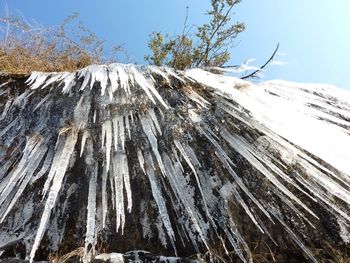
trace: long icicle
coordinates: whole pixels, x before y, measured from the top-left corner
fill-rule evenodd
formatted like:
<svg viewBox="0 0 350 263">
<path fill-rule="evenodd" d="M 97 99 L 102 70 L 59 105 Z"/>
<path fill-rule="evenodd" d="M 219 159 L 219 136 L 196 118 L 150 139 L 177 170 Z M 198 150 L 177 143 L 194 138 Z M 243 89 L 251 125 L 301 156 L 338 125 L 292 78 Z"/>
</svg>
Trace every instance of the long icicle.
<svg viewBox="0 0 350 263">
<path fill-rule="evenodd" d="M 152 194 L 157 205 L 164 225 L 174 250 L 175 250 L 176 253 L 175 238 L 175 234 L 173 229 L 171 223 L 165 202 L 160 191 L 154 172 L 153 167 L 154 166 L 152 158 L 151 153 L 146 153 L 146 158 L 145 160 L 147 165 L 146 170 L 147 175 L 150 183 L 151 185 Z"/>
<path fill-rule="evenodd" d="M 88 201 L 87 210 L 86 231 L 84 251 L 83 262 L 90 262 L 90 255 L 95 253 L 96 238 L 95 234 L 96 224 L 96 195 L 97 175 L 98 169 L 97 164 L 93 156 L 93 146 L 89 139 L 89 142 L 87 146 L 86 161 L 87 168 L 85 169 L 90 176 L 89 184 Z M 91 254 L 88 249 L 91 244 Z"/>
<path fill-rule="evenodd" d="M 55 160 L 59 163 L 57 166 L 53 164 L 52 167 L 55 169 L 53 181 L 46 201 L 44 211 L 41 218 L 33 246 L 32 247 L 29 258 L 31 263 L 33 262 L 36 252 L 39 246 L 44 234 L 46 230 L 47 224 L 51 215 L 51 212 L 55 204 L 58 195 L 61 188 L 62 184 L 72 153 L 73 153 L 78 136 L 78 132 L 75 128 L 70 128 L 66 133 L 66 138 L 64 142 L 64 146 L 61 153 L 56 154 L 60 154 L 60 158 Z M 61 140 L 61 138 L 58 139 Z"/>
</svg>

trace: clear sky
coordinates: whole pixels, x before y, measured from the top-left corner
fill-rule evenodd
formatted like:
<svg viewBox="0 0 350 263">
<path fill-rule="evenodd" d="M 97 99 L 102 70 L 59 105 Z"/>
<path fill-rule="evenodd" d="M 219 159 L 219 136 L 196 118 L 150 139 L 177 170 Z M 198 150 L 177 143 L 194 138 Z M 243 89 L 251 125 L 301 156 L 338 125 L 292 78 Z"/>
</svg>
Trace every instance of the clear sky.
<svg viewBox="0 0 350 263">
<path fill-rule="evenodd" d="M 350 14 L 350 0 L 243 0 L 236 8 L 233 18 L 246 23 L 247 28 L 245 32 L 241 34 L 236 46 L 232 51 L 232 58 L 229 64 L 239 64 L 246 59 L 255 58 L 255 66 L 263 64 L 270 55 L 279 41 L 280 52 L 286 54 L 277 58 L 288 63 L 283 66 L 270 66 L 265 73 L 264 79 L 283 79 L 295 81 L 331 83 L 350 90 Z M 6 0 L 11 13 L 24 16 L 29 21 L 33 19 L 44 25 L 59 25 L 63 19 L 74 12 L 79 12 L 81 21 L 109 44 L 123 44 L 133 61 L 144 64 L 143 56 L 148 53 L 147 42 L 149 33 L 153 31 L 160 31 L 172 34 L 181 33 L 187 5 L 189 8 L 188 25 L 201 24 L 207 21 L 204 15 L 210 4 L 210 0 L 130 0 L 126 1 L 116 0 L 62 0 L 58 1 L 40 0 Z M 5 14 L 4 6 L 0 5 L 0 15 Z"/>
</svg>

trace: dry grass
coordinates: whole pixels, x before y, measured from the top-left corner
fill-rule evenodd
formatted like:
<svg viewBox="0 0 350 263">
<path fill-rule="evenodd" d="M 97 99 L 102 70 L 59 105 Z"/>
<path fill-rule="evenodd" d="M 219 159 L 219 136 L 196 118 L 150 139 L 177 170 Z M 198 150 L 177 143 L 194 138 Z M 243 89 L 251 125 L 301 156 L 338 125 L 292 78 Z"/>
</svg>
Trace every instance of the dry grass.
<svg viewBox="0 0 350 263">
<path fill-rule="evenodd" d="M 0 72 L 12 74 L 27 74 L 33 71 L 43 71 L 47 72 L 56 71 L 73 71 L 89 65 L 95 63 L 95 61 L 91 56 L 84 54 L 75 58 L 70 57 L 65 55 L 54 52 L 49 52 L 53 49 L 49 46 L 40 46 L 39 50 L 34 50 L 25 46 L 21 43 L 17 43 L 9 49 L 4 48 L 0 46 Z"/>
<path fill-rule="evenodd" d="M 48 259 L 50 263 L 64 263 L 68 261 L 69 259 L 79 257 L 77 258 L 82 258 L 84 253 L 84 248 L 82 247 L 80 247 L 64 255 L 60 256 L 60 257 L 55 254 L 51 254 Z"/>
<path fill-rule="evenodd" d="M 74 14 L 65 19 L 60 26 L 52 27 L 45 27 L 35 23 L 31 24 L 23 19 L 12 16 L 0 17 L 0 73 L 15 74 L 27 74 L 33 71 L 58 72 L 59 71 L 74 71 L 92 64 L 111 62 L 116 60 L 116 54 L 123 51 L 120 46 L 111 48 L 111 54 L 108 59 L 104 58 L 105 53 L 104 42 L 99 39 L 94 33 L 79 22 L 76 21 L 78 15 Z"/>
<path fill-rule="evenodd" d="M 330 258 L 328 261 L 330 263 L 350 263 L 350 256 L 347 251 L 344 251 L 344 249 L 339 249 L 327 243 L 326 244 L 326 249 L 327 253 Z"/>
</svg>

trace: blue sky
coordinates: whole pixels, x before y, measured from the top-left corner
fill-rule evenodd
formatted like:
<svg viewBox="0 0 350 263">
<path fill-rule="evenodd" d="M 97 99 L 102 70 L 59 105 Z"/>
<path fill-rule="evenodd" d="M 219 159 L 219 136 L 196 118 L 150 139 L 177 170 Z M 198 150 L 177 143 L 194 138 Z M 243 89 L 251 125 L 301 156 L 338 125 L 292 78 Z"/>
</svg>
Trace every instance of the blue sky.
<svg viewBox="0 0 350 263">
<path fill-rule="evenodd" d="M 232 53 L 230 64 L 239 64 L 246 59 L 255 58 L 255 66 L 261 65 L 270 56 L 277 43 L 281 43 L 279 52 L 286 54 L 277 58 L 288 63 L 283 66 L 270 66 L 265 73 L 264 79 L 283 79 L 295 81 L 331 83 L 350 90 L 350 17 L 348 13 L 350 9 L 350 0 L 327 1 L 323 0 L 243 0 L 236 8 L 233 18 L 246 23 L 247 30 L 241 34 Z M 8 0 L 7 3 L 11 13 L 24 16 L 28 20 L 34 20 L 44 25 L 59 25 L 63 19 L 74 12 L 79 12 L 81 21 L 89 28 L 95 32 L 110 45 L 115 44 L 123 44 L 133 61 L 144 64 L 143 57 L 148 51 L 147 44 L 148 34 L 153 31 L 160 31 L 172 34 L 181 33 L 187 5 L 189 8 L 188 25 L 198 25 L 207 21 L 204 14 L 210 5 L 210 1 L 198 0 L 131 0 L 127 1 L 109 0 L 100 1 L 84 0 L 62 0 L 58 1 L 38 0 L 25 1 L 21 0 Z M 2 16 L 5 11 L 2 4 L 0 10 Z"/>
</svg>

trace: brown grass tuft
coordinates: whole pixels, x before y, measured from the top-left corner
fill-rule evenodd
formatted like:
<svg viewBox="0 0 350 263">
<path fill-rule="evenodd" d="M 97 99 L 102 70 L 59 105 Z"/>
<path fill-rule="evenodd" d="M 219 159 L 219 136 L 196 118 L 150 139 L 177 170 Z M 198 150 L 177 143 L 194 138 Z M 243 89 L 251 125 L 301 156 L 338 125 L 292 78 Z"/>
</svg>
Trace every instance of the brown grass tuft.
<svg viewBox="0 0 350 263">
<path fill-rule="evenodd" d="M 80 247 L 60 257 L 55 254 L 51 254 L 48 259 L 50 263 L 64 263 L 71 259 L 71 258 L 75 258 L 77 257 L 81 259 L 82 258 L 84 253 L 84 248 L 82 247 Z"/>
<path fill-rule="evenodd" d="M 74 71 L 92 64 L 108 63 L 116 60 L 116 54 L 123 51 L 120 45 L 112 48 L 111 54 L 108 59 L 104 58 L 105 49 L 104 42 L 99 39 L 95 33 L 88 29 L 80 22 L 76 21 L 78 14 L 73 14 L 65 19 L 60 26 L 52 27 L 46 27 L 36 24 L 31 24 L 20 18 L 12 16 L 0 17 L 0 73 L 11 74 L 27 74 L 33 71 L 55 72 L 64 71 Z"/>
</svg>

